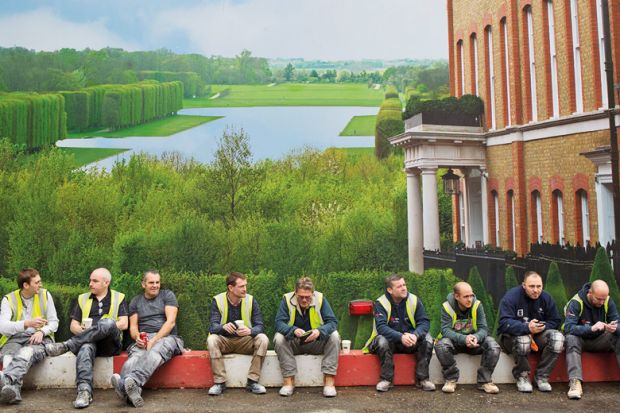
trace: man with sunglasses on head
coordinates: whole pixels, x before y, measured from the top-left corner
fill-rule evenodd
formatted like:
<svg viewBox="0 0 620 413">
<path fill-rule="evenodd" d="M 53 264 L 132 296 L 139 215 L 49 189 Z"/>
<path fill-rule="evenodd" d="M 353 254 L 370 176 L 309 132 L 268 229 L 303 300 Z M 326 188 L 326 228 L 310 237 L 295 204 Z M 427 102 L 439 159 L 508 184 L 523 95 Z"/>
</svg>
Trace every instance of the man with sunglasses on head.
<svg viewBox="0 0 620 413">
<path fill-rule="evenodd" d="M 73 406 L 78 409 L 88 407 L 92 401 L 93 381 L 93 369 L 96 356 L 107 357 L 118 355 L 122 348 L 122 331 L 128 328 L 128 310 L 124 294 L 109 288 L 111 280 L 111 273 L 106 268 L 98 268 L 91 273 L 89 285 L 90 291 L 79 296 L 71 314 L 71 320 L 70 329 L 74 336 L 65 342 L 46 344 L 45 349 L 48 356 L 57 356 L 69 351 L 76 355 L 76 374 L 77 396 Z"/>
<path fill-rule="evenodd" d="M 281 301 L 276 318 L 276 332 L 274 342 L 283 378 L 283 385 L 279 392 L 281 396 L 287 397 L 292 395 L 294 391 L 294 381 L 297 370 L 295 355 L 302 354 L 323 354 L 321 370 L 324 375 L 324 381 L 323 396 L 328 397 L 336 397 L 335 378 L 337 369 L 340 344 L 340 337 L 337 331 L 338 321 L 326 298 L 319 292 L 315 290 L 311 278 L 303 277 L 297 281 L 295 291 L 285 294 Z"/>
</svg>

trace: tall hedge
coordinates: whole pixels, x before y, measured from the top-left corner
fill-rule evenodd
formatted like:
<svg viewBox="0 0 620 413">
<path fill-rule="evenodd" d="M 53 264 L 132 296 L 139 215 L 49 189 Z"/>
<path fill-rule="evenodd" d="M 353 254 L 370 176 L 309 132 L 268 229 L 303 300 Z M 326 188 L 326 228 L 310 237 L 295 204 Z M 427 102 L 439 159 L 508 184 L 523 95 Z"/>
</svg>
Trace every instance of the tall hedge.
<svg viewBox="0 0 620 413">
<path fill-rule="evenodd" d="M 611 296 L 615 303 L 620 303 L 620 293 L 612 266 L 604 248 L 603 247 L 599 247 L 596 254 L 590 278 L 590 282 L 599 279 L 603 280 L 608 284 Z"/>
<path fill-rule="evenodd" d="M 545 290 L 551 295 L 555 302 L 561 317 L 564 318 L 564 314 L 563 310 L 568 300 L 563 280 L 558 266 L 556 262 L 552 261 L 550 264 L 547 275 L 545 285 Z"/>
<path fill-rule="evenodd" d="M 391 97 L 387 98 L 388 94 L 386 92 L 386 97 L 381 106 L 377 116 L 375 131 L 375 156 L 379 159 L 386 158 L 392 150 L 391 145 L 387 139 L 404 132 L 404 122 L 402 119 L 402 105 L 399 98 Z"/>
<path fill-rule="evenodd" d="M 492 334 L 494 329 L 496 317 L 497 317 L 493 303 L 492 298 L 486 289 L 478 269 L 475 265 L 469 270 L 468 283 L 470 284 L 477 299 L 480 300 L 484 308 L 487 324 Z"/>
<path fill-rule="evenodd" d="M 205 84 L 198 74 L 194 72 L 181 72 L 161 71 L 147 70 L 137 72 L 137 75 L 140 80 L 156 80 L 160 82 L 164 82 L 179 81 L 183 83 L 184 95 L 185 98 L 191 98 L 201 96 L 203 96 L 205 92 Z"/>
<path fill-rule="evenodd" d="M 89 92 L 82 90 L 78 91 L 67 91 L 59 92 L 65 99 L 65 110 L 67 114 L 67 130 L 72 131 L 76 131 L 78 132 L 87 130 L 89 127 L 89 119 L 90 105 Z"/>
</svg>

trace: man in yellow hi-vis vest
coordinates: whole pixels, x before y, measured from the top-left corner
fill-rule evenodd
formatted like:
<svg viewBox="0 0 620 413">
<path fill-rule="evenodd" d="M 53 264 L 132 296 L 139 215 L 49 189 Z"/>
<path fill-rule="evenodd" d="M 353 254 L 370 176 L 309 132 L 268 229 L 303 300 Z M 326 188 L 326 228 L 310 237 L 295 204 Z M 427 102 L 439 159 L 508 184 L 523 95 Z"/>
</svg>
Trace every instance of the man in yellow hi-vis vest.
<svg viewBox="0 0 620 413">
<path fill-rule="evenodd" d="M 501 350 L 498 343 L 490 336 L 482 303 L 476 299 L 471 286 L 465 282 L 457 282 L 453 288 L 453 293 L 449 294 L 441 309 L 441 337 L 435 345 L 435 352 L 442 367 L 442 372 L 446 381 L 441 391 L 454 394 L 459 376 L 459 370 L 456 364 L 454 354 L 463 352 L 475 355 L 482 355 L 480 368 L 477 373 L 477 381 L 480 389 L 487 393 L 494 394 L 498 393 L 499 389 L 492 381 L 492 374 L 499 360 Z"/>
<path fill-rule="evenodd" d="M 8 294 L 2 299 L 0 314 L 0 357 L 3 361 L 4 370 L 0 374 L 0 383 L 2 388 L 0 392 L 0 400 L 5 403 L 13 403 L 21 401 L 21 387 L 23 383 L 23 377 L 32 365 L 37 363 L 44 359 L 45 355 L 44 344 L 53 342 L 53 335 L 58 329 L 58 318 L 52 297 L 48 291 L 42 288 L 41 278 L 39 272 L 32 268 L 24 268 L 19 274 L 17 278 L 18 289 Z M 8 362 L 9 356 L 13 359 Z"/>
<path fill-rule="evenodd" d="M 207 342 L 215 384 L 209 389 L 208 394 L 213 396 L 221 395 L 226 388 L 226 372 L 223 358 L 224 354 L 235 353 L 253 355 L 247 378 L 246 390 L 255 394 L 262 394 L 267 393 L 265 387 L 258 383 L 262 367 L 269 343 L 268 337 L 264 334 L 263 320 L 258 303 L 251 295 L 247 294 L 247 278 L 243 273 L 233 272 L 226 277 L 227 291 L 217 295 L 213 299 L 210 318 L 209 335 Z"/>
<path fill-rule="evenodd" d="M 381 363 L 380 381 L 376 386 L 377 391 L 388 391 L 392 385 L 394 377 L 393 353 L 416 353 L 416 384 L 426 391 L 435 391 L 435 384 L 429 380 L 429 363 L 432 356 L 433 344 L 433 339 L 429 333 L 430 321 L 426 314 L 423 304 L 415 295 L 409 293 L 403 276 L 396 274 L 392 274 L 385 279 L 386 290 L 385 294 L 378 298 L 374 305 L 374 321 L 372 334 L 363 350 L 365 353 L 370 352 L 378 355 Z"/>
<path fill-rule="evenodd" d="M 90 293 L 85 293 L 79 296 L 71 314 L 70 330 L 75 336 L 64 342 L 45 345 L 47 356 L 57 356 L 71 350 L 76 356 L 76 373 L 77 395 L 74 405 L 75 408 L 86 408 L 92 401 L 93 377 L 94 360 L 96 356 L 108 357 L 118 355 L 122 348 L 122 330 L 126 330 L 128 326 L 128 310 L 124 294 L 118 292 L 109 288 L 111 280 L 111 273 L 106 268 L 98 268 L 91 273 L 89 283 Z"/>
<path fill-rule="evenodd" d="M 338 366 L 338 359 L 340 343 L 340 337 L 337 331 L 338 322 L 326 298 L 319 292 L 315 290 L 311 278 L 303 277 L 298 280 L 295 287 L 295 291 L 284 294 L 275 320 L 276 326 L 276 332 L 274 342 L 283 378 L 283 385 L 279 393 L 283 396 L 292 396 L 294 389 L 294 380 L 297 370 L 295 355 L 300 354 L 323 354 L 321 370 L 324 375 L 324 383 L 323 394 L 327 397 L 336 397 L 335 377 Z"/>
</svg>

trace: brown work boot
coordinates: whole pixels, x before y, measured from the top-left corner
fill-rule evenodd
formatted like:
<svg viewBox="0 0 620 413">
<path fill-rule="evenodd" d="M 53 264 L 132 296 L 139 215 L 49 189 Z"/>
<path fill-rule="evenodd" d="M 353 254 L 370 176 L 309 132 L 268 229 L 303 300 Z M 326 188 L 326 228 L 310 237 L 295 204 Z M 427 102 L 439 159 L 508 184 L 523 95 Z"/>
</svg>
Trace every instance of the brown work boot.
<svg viewBox="0 0 620 413">
<path fill-rule="evenodd" d="M 567 395 L 569 399 L 573 399 L 577 400 L 582 398 L 583 392 L 581 382 L 579 379 L 571 379 L 569 383 L 569 389 L 567 393 Z"/>
<path fill-rule="evenodd" d="M 499 393 L 499 389 L 495 384 L 491 382 L 489 382 L 485 383 L 479 384 L 478 389 L 483 391 L 488 394 L 495 394 Z"/>
</svg>

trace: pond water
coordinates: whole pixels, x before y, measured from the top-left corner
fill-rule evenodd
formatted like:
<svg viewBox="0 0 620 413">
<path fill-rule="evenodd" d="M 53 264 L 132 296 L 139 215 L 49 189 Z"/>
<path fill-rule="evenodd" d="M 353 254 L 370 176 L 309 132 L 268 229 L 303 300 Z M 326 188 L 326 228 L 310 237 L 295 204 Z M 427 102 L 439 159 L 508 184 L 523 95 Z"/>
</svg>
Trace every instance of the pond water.
<svg viewBox="0 0 620 413">
<path fill-rule="evenodd" d="M 321 150 L 331 147 L 374 147 L 374 137 L 365 137 L 337 136 L 353 116 L 377 114 L 377 107 L 253 107 L 249 108 L 199 108 L 182 110 L 179 114 L 224 117 L 168 137 L 93 138 L 89 139 L 67 139 L 57 142 L 57 147 L 126 148 L 131 150 L 92 164 L 109 170 L 117 160 L 128 159 L 134 153 L 144 153 L 159 156 L 165 153 L 176 152 L 187 158 L 192 158 L 201 162 L 210 162 L 216 149 L 218 140 L 227 126 L 242 127 L 248 134 L 254 160 L 270 159 L 278 159 L 294 150 L 309 147 Z"/>
</svg>

